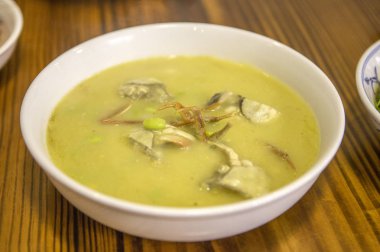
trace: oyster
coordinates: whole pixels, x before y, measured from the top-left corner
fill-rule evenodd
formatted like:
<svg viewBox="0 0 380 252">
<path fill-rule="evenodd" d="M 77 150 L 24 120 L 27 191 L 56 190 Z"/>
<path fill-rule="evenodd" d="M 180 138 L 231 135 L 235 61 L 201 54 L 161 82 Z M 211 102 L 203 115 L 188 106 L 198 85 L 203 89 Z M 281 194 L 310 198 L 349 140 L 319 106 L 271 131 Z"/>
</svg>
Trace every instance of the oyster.
<svg viewBox="0 0 380 252">
<path fill-rule="evenodd" d="M 133 100 L 141 100 L 143 99 L 148 100 L 152 100 L 157 101 L 161 103 L 168 101 L 170 97 L 169 93 L 168 93 L 164 84 L 158 80 L 151 78 L 145 79 L 137 79 L 131 80 L 124 84 L 119 88 L 119 92 L 122 97 L 127 97 Z"/>
<path fill-rule="evenodd" d="M 264 194 L 269 191 L 268 177 L 263 168 L 253 165 L 251 161 L 247 160 L 241 160 L 236 152 L 231 148 L 221 143 L 209 142 L 211 145 L 216 147 L 224 152 L 227 156 L 229 164 L 223 164 L 210 179 L 207 180 L 205 184 L 206 188 L 209 188 L 211 186 L 220 186 L 237 192 L 247 197 L 256 197 Z"/>
<path fill-rule="evenodd" d="M 277 110 L 270 106 L 256 101 L 245 98 L 244 97 L 241 101 L 240 106 L 240 110 L 243 115 L 248 119 L 253 122 L 258 123 L 265 123 L 275 118 L 280 114 Z"/>
</svg>

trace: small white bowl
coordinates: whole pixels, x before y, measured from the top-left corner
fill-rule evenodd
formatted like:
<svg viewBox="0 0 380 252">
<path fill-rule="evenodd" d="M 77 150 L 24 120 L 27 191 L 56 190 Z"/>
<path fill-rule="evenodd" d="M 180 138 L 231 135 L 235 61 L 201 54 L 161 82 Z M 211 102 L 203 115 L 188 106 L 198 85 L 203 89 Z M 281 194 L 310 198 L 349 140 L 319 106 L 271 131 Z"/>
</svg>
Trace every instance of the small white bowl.
<svg viewBox="0 0 380 252">
<path fill-rule="evenodd" d="M 9 59 L 13 52 L 17 43 L 17 41 L 21 33 L 23 24 L 23 17 L 21 12 L 19 8 L 16 3 L 12 0 L 0 0 L 0 29 L 4 28 L 6 32 L 6 37 L 4 41 L 0 40 L 0 70 Z"/>
<path fill-rule="evenodd" d="M 361 100 L 373 121 L 376 128 L 380 131 L 380 113 L 375 107 L 375 99 L 376 93 L 380 88 L 380 39 L 364 52 L 364 53 L 361 57 L 357 66 L 356 73 L 356 81 L 357 87 Z"/>
<path fill-rule="evenodd" d="M 21 129 L 26 144 L 32 155 L 47 174 L 58 190 L 76 207 L 94 219 L 118 230 L 134 235 L 153 239 L 173 241 L 198 241 L 215 239 L 238 234 L 257 227 L 279 216 L 299 200 L 309 189 L 334 156 L 342 140 L 345 123 L 344 111 L 341 100 L 334 86 L 323 72 L 304 56 L 276 41 L 251 32 L 217 25 L 193 23 L 170 23 L 141 26 L 122 30 L 103 35 L 79 45 L 60 56 L 51 63 L 36 77 L 26 94 L 21 108 Z M 52 110 L 63 96 L 83 80 L 102 70 L 123 62 L 157 55 L 208 55 L 253 65 L 278 78 L 298 92 L 310 105 L 316 115 L 321 130 L 321 149 L 316 161 L 310 170 L 292 183 L 262 197 L 233 204 L 212 207 L 194 208 L 174 208 L 143 205 L 114 198 L 95 191 L 80 184 L 69 177 L 56 167 L 49 157 L 45 141 L 47 124 Z"/>
</svg>

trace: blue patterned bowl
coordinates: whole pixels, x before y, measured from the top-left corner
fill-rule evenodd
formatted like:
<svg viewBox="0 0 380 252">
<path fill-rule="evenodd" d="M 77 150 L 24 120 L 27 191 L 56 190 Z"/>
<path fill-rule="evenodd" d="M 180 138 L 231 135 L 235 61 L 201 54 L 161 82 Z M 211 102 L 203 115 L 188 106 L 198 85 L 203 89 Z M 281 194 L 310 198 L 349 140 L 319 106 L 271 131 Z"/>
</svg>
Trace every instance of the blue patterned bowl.
<svg viewBox="0 0 380 252">
<path fill-rule="evenodd" d="M 380 91 L 380 39 L 364 52 L 357 66 L 356 73 L 356 78 L 357 88 L 361 99 L 370 116 L 374 122 L 376 128 L 380 131 L 380 112 L 376 109 L 375 105 L 375 101 L 376 93 Z"/>
</svg>

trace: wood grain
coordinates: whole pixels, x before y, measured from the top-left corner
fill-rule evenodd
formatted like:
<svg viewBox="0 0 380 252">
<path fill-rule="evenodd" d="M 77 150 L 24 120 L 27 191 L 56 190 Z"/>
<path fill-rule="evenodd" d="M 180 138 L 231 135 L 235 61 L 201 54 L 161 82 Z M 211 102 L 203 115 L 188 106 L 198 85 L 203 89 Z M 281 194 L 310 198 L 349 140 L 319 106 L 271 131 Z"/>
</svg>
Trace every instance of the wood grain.
<svg viewBox="0 0 380 252">
<path fill-rule="evenodd" d="M 224 251 L 377 251 L 380 246 L 380 132 L 374 129 L 356 92 L 355 79 L 356 65 L 363 51 L 380 38 L 380 0 L 234 0 L 103 0 L 17 0 L 24 16 L 24 29 L 16 50 L 10 61 L 0 72 L 0 251 Z M 313 187 L 302 200 L 280 217 L 254 230 L 232 237 L 213 241 L 194 243 L 173 243 L 148 240 L 121 233 L 100 224 L 78 211 L 57 192 L 39 166 L 33 159 L 25 147 L 20 131 L 19 113 L 23 97 L 32 80 L 54 58 L 77 44 L 101 34 L 123 28 L 150 23 L 182 21 L 215 23 L 249 30 L 275 39 L 295 49 L 310 59 L 325 72 L 335 85 L 343 101 L 346 112 L 346 132 L 339 151 Z"/>
</svg>

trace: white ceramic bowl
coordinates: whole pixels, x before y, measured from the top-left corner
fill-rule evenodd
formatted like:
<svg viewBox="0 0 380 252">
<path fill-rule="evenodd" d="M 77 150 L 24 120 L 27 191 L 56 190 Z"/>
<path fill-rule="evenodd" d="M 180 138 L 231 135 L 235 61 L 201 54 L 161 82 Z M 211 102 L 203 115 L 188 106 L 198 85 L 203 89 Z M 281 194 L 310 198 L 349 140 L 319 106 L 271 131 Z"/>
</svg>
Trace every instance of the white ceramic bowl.
<svg viewBox="0 0 380 252">
<path fill-rule="evenodd" d="M 113 32 L 96 38 L 72 48 L 48 65 L 34 80 L 26 94 L 21 108 L 21 127 L 25 142 L 31 153 L 47 174 L 58 190 L 76 207 L 94 219 L 116 229 L 138 236 L 154 239 L 176 241 L 195 241 L 208 240 L 230 236 L 255 228 L 277 217 L 298 201 L 312 185 L 334 156 L 342 140 L 345 122 L 344 111 L 339 95 L 333 85 L 323 72 L 302 55 L 278 42 L 254 33 L 233 28 L 207 24 L 191 23 L 170 23 L 136 27 Z M 171 208 L 142 205 L 113 198 L 90 189 L 76 182 L 63 173 L 54 165 L 49 157 L 45 141 L 47 123 L 51 112 L 59 100 L 77 84 L 88 77 L 104 69 L 123 62 L 156 55 L 211 55 L 222 58 L 254 65 L 287 83 L 308 101 L 317 116 L 321 134 L 321 150 L 317 160 L 307 173 L 292 183 L 274 192 L 259 198 L 229 205 L 200 208 Z"/>
<path fill-rule="evenodd" d="M 3 33 L 6 37 L 4 41 L 0 40 L 0 70 L 9 59 L 12 54 L 17 43 L 17 41 L 21 33 L 23 24 L 23 19 L 22 14 L 19 8 L 16 3 L 12 0 L 0 0 L 0 26 L 5 26 L 0 28 L 0 29 L 4 28 L 6 32 Z"/>
<path fill-rule="evenodd" d="M 356 83 L 360 98 L 365 107 L 373 121 L 376 128 L 380 131 L 380 113 L 375 107 L 375 101 L 376 93 L 380 88 L 380 40 L 379 40 L 366 50 L 360 59 L 356 71 Z"/>
</svg>

